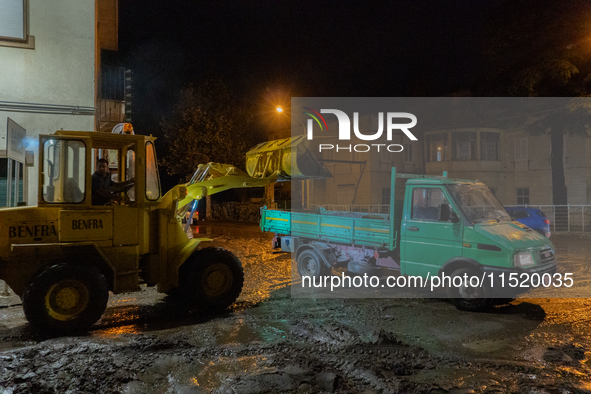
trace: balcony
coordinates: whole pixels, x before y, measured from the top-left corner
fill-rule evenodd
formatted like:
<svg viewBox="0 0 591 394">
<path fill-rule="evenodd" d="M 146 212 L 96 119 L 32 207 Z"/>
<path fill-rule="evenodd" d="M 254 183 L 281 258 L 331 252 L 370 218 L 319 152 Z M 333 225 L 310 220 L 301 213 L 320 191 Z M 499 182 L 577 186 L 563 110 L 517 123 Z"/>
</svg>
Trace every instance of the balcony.
<svg viewBox="0 0 591 394">
<path fill-rule="evenodd" d="M 97 100 L 97 116 L 98 130 L 102 132 L 110 132 L 114 126 L 119 123 L 131 121 L 130 117 L 126 117 L 126 91 L 130 95 L 130 80 L 126 82 L 126 71 L 124 67 L 110 67 L 102 66 L 98 84 L 99 90 Z"/>
</svg>

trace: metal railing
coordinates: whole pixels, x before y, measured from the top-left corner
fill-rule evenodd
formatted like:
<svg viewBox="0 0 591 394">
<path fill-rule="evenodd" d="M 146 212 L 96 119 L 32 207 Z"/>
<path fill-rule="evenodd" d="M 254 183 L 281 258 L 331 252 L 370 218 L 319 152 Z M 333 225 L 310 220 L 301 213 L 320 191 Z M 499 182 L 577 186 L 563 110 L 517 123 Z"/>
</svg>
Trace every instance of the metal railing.
<svg viewBox="0 0 591 394">
<path fill-rule="evenodd" d="M 536 208 L 542 210 L 550 221 L 550 228 L 552 232 L 558 232 L 562 231 L 573 232 L 591 232 L 591 205 L 508 205 L 508 207 Z"/>
<path fill-rule="evenodd" d="M 101 123 L 111 122 L 116 123 L 124 122 L 125 118 L 125 67 L 113 67 L 103 66 L 101 69 L 99 84 L 100 88 L 97 103 L 98 118 Z"/>
<path fill-rule="evenodd" d="M 550 221 L 550 228 L 552 232 L 591 232 L 591 205 L 507 205 L 507 207 L 513 207 L 536 208 L 542 210 Z M 325 205 L 312 205 L 310 209 L 315 210 L 323 206 L 326 210 L 340 211 L 390 214 L 390 209 L 389 205 L 383 204 L 359 204 L 351 205 L 327 204 Z"/>
<path fill-rule="evenodd" d="M 315 210 L 321 207 L 325 208 L 326 210 L 339 211 L 357 212 L 370 213 L 375 213 L 390 214 L 390 204 L 358 204 L 352 205 L 330 204 L 326 205 L 312 205 L 310 209 Z"/>
</svg>

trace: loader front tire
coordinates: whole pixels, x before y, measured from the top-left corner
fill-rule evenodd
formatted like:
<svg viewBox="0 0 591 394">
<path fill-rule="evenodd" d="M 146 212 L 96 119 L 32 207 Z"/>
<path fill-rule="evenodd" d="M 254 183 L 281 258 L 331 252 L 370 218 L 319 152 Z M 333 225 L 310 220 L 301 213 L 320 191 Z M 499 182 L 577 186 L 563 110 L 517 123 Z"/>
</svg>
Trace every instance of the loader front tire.
<svg viewBox="0 0 591 394">
<path fill-rule="evenodd" d="M 86 332 L 101 316 L 106 308 L 109 295 L 106 279 L 96 267 L 87 265 L 59 264 L 49 266 L 30 283 L 23 295 L 23 307 L 26 318 L 37 331 L 55 334 L 73 334 Z"/>
<path fill-rule="evenodd" d="M 220 248 L 206 248 L 196 252 L 182 267 L 180 280 L 181 290 L 190 303 L 202 309 L 214 312 L 224 310 L 235 302 L 241 292 L 244 281 L 243 269 L 240 260 L 230 251 Z"/>
</svg>

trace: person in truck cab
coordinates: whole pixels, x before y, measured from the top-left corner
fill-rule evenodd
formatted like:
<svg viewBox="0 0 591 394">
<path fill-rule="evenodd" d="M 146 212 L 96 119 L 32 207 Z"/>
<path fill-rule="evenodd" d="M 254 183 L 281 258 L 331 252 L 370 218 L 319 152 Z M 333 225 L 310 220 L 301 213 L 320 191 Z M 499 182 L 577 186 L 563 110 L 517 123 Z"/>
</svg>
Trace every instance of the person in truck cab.
<svg viewBox="0 0 591 394">
<path fill-rule="evenodd" d="M 92 205 L 104 205 L 118 200 L 119 197 L 117 193 L 124 190 L 125 188 L 130 187 L 134 184 L 134 178 L 124 182 L 114 182 L 111 178 L 107 159 L 102 158 L 97 161 L 96 170 L 92 177 Z"/>
</svg>

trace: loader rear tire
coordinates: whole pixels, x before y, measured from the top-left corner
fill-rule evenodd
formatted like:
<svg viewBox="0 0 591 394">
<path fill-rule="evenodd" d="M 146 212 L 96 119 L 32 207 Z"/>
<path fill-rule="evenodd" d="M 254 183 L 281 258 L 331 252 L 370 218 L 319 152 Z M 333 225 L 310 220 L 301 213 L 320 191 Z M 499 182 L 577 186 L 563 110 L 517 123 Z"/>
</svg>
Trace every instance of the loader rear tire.
<svg viewBox="0 0 591 394">
<path fill-rule="evenodd" d="M 220 248 L 205 248 L 195 253 L 186 261 L 181 270 L 180 286 L 183 293 L 190 303 L 202 309 L 213 312 L 224 310 L 234 303 L 240 294 L 244 283 L 243 269 L 240 260 L 230 251 Z"/>
<path fill-rule="evenodd" d="M 73 334 L 86 332 L 101 316 L 105 310 L 108 301 L 109 291 L 105 277 L 96 267 L 87 265 L 60 264 L 49 266 L 30 283 L 23 295 L 23 307 L 26 318 L 37 331 L 55 334 Z"/>
</svg>

